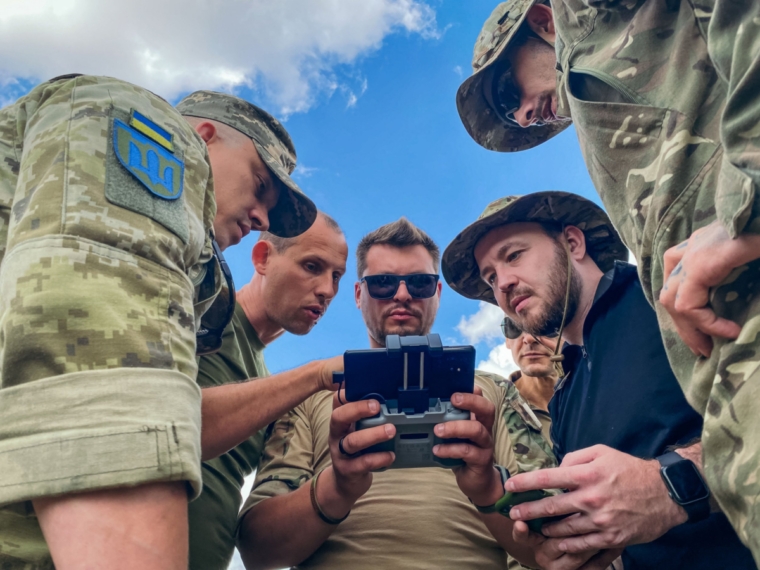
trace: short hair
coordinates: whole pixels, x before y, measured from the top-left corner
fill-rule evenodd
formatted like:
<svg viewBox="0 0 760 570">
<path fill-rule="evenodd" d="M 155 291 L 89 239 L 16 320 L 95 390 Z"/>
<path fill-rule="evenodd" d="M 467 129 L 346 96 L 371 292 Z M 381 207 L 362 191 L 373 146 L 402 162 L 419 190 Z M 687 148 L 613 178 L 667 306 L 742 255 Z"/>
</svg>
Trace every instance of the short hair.
<svg viewBox="0 0 760 570">
<path fill-rule="evenodd" d="M 191 116 L 184 116 L 185 120 L 195 129 L 200 124 L 204 122 L 210 122 L 216 127 L 217 137 L 223 141 L 228 146 L 236 147 L 245 143 L 245 141 L 252 140 L 247 135 L 228 125 L 217 120 Z"/>
<path fill-rule="evenodd" d="M 270 243 L 278 254 L 282 254 L 283 252 L 297 243 L 301 236 L 289 237 L 289 238 L 277 236 L 267 231 L 261 232 L 257 241 L 266 241 Z M 323 219 L 327 226 L 340 235 L 344 235 L 343 231 L 337 222 L 331 216 L 321 211 L 317 211 L 317 218 Z"/>
<path fill-rule="evenodd" d="M 434 268 L 437 274 L 439 267 L 440 251 L 438 246 L 427 233 L 414 225 L 405 216 L 396 221 L 385 225 L 364 236 L 357 247 L 356 253 L 358 278 L 361 279 L 366 268 L 366 258 L 369 250 L 376 245 L 386 245 L 398 248 L 420 245 L 424 247 L 430 255 L 433 261 Z"/>
<path fill-rule="evenodd" d="M 527 43 L 531 40 L 537 40 L 543 43 L 547 48 L 554 49 L 554 47 L 534 32 L 525 19 L 509 43 L 507 50 L 508 57 L 516 53 L 518 49 Z M 535 4 L 542 4 L 550 6 L 550 0 L 542 0 Z"/>
</svg>

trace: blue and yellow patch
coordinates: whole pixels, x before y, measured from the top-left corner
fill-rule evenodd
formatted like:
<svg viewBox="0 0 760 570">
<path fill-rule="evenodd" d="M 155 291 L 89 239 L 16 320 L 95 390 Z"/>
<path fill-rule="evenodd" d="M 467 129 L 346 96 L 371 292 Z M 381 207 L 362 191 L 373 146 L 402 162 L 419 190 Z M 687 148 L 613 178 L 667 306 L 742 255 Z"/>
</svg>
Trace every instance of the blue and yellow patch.
<svg viewBox="0 0 760 570">
<path fill-rule="evenodd" d="M 153 123 L 134 110 L 130 122 L 131 124 L 138 116 L 137 123 L 151 133 L 150 137 L 139 131 L 137 127 L 128 125 L 118 118 L 113 119 L 113 143 L 116 156 L 122 165 L 155 196 L 168 200 L 175 200 L 182 195 L 184 180 L 184 162 L 173 155 L 166 143 L 173 147 L 170 134 Z"/>
<path fill-rule="evenodd" d="M 171 152 L 174 152 L 173 135 L 169 132 L 150 120 L 139 112 L 133 109 L 130 118 L 129 125 L 144 135 L 153 140 Z"/>
</svg>

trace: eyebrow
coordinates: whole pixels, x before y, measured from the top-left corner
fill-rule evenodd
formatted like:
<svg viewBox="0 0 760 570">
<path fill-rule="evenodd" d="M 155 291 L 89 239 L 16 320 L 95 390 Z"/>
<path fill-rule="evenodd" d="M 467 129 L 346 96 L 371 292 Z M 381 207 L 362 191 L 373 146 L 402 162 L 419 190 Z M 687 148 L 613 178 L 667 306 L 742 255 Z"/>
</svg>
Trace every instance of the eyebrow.
<svg viewBox="0 0 760 570">
<path fill-rule="evenodd" d="M 527 247 L 528 243 L 525 241 L 518 238 L 509 239 L 500 247 L 496 253 L 496 259 L 503 259 L 506 255 L 509 250 L 518 247 Z M 484 270 L 479 270 L 480 277 L 483 278 Z M 490 265 L 486 265 L 484 269 L 486 271 L 490 269 Z"/>
</svg>

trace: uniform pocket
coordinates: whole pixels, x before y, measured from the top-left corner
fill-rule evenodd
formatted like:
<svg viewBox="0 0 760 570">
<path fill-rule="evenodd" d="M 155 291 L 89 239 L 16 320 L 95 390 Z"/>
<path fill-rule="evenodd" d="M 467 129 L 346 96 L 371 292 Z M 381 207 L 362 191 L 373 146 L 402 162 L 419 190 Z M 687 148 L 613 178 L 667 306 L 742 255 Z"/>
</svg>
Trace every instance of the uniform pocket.
<svg viewBox="0 0 760 570">
<path fill-rule="evenodd" d="M 648 105 L 630 101 L 634 95 L 618 90 L 612 82 L 600 87 L 601 80 L 598 76 L 582 83 L 592 88 L 580 89 L 576 77 L 568 85 L 569 104 L 589 173 L 613 223 L 626 244 L 643 266 L 639 272 L 648 280 L 654 248 L 653 241 L 662 221 L 674 222 L 673 215 L 687 203 L 694 205 L 701 184 L 694 184 L 719 147 L 713 140 L 692 134 L 693 120 L 676 110 Z M 643 284 L 651 299 L 652 282 Z M 587 101 L 583 96 L 595 98 Z"/>
</svg>

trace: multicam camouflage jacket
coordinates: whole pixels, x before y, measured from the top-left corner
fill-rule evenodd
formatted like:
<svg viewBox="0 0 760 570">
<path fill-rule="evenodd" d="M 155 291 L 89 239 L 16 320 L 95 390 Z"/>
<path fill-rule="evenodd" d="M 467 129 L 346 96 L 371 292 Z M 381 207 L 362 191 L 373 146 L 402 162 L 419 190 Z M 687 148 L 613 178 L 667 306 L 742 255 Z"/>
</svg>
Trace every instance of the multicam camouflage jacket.
<svg viewBox="0 0 760 570">
<path fill-rule="evenodd" d="M 655 303 L 663 283 L 663 253 L 690 236 L 693 231 L 718 219 L 733 238 L 743 232 L 760 232 L 755 193 L 760 177 L 760 96 L 756 93 L 760 74 L 760 5 L 750 0 L 705 0 L 698 3 L 688 0 L 562 0 L 552 3 L 557 31 L 558 74 L 561 114 L 572 115 L 590 175 L 618 232 L 637 258 L 644 291 L 665 325 L 666 342 L 675 371 L 681 382 L 691 374 L 694 358 L 674 334 L 668 341 L 668 317 Z M 703 410 L 707 394 L 687 394 Z"/>
</svg>

